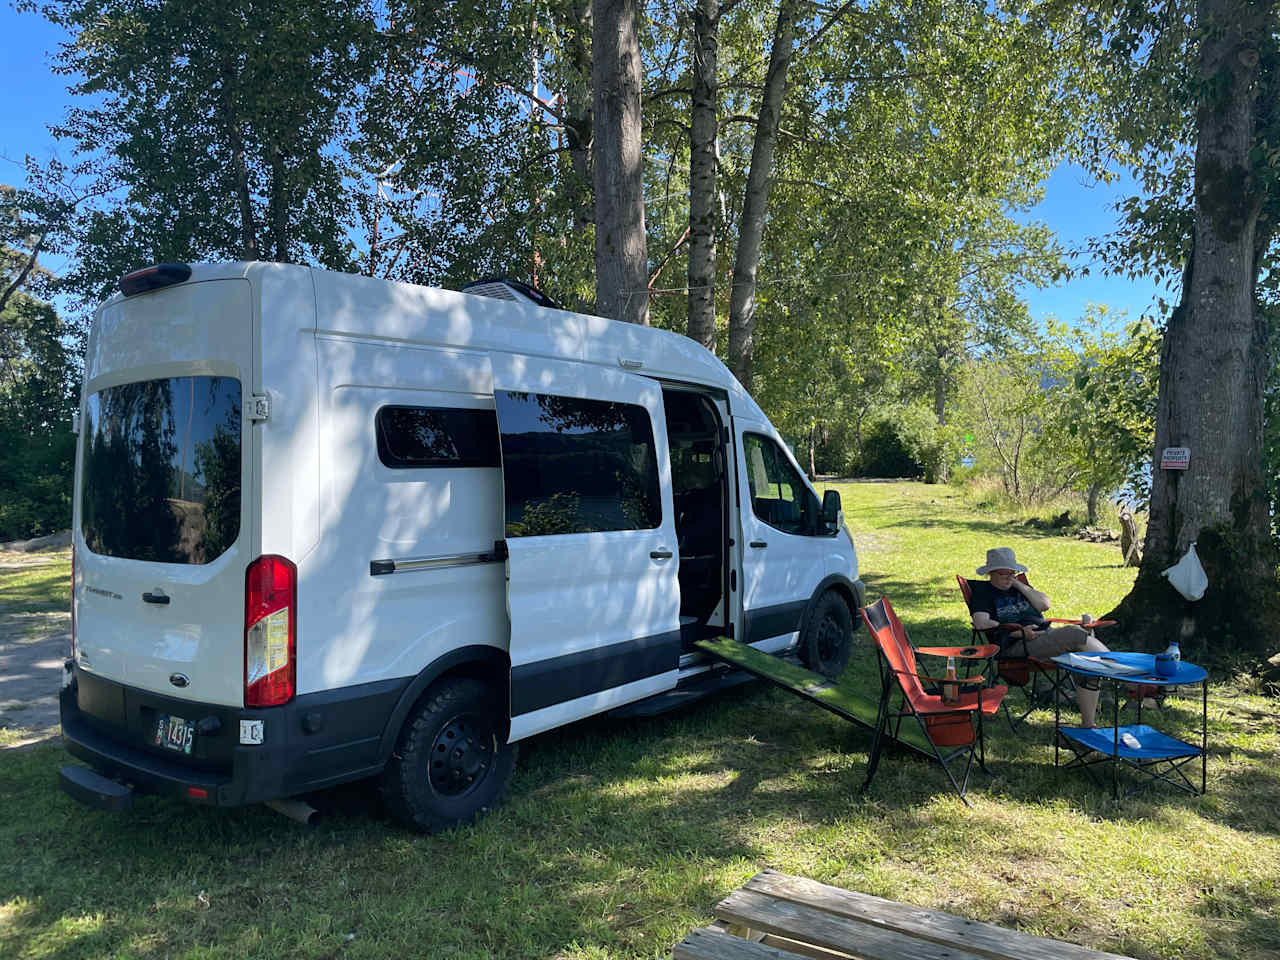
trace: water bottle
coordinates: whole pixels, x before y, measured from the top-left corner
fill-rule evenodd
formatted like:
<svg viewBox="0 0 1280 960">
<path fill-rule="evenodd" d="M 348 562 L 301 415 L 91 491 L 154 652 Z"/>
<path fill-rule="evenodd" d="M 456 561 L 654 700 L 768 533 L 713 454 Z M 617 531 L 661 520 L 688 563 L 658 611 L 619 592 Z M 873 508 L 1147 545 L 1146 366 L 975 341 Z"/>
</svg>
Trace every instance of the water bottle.
<svg viewBox="0 0 1280 960">
<path fill-rule="evenodd" d="M 1175 664 L 1179 663 L 1181 657 L 1179 643 L 1177 640 L 1172 640 L 1165 652 L 1173 660 Z"/>
</svg>

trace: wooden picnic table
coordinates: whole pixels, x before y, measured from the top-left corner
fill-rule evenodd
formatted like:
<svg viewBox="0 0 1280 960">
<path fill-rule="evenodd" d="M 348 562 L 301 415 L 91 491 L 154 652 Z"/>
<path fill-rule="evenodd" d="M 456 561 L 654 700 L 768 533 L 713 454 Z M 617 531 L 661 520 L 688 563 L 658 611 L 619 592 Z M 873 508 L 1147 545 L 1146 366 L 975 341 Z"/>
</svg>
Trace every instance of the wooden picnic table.
<svg viewBox="0 0 1280 960">
<path fill-rule="evenodd" d="M 928 909 L 847 890 L 765 869 L 715 907 L 716 924 L 694 930 L 673 949 L 673 960 L 797 960 L 804 957 L 831 960 L 852 957 L 862 960 L 1102 960 L 1130 960 L 1114 955 Z"/>
</svg>

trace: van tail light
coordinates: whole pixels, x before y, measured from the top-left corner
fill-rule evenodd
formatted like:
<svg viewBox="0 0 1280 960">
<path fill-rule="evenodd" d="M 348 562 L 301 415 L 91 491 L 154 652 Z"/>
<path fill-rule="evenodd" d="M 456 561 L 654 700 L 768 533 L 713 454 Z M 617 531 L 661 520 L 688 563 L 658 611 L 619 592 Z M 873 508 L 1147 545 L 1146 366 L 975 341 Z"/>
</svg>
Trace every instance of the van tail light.
<svg viewBox="0 0 1280 960">
<path fill-rule="evenodd" d="M 282 556 L 266 555 L 251 562 L 246 574 L 245 601 L 245 652 L 244 703 L 246 707 L 266 707 L 288 703 L 296 692 L 296 566 Z"/>
<path fill-rule="evenodd" d="M 71 625 L 69 658 L 75 661 L 77 649 L 77 625 L 75 592 L 76 586 L 76 549 L 73 543 L 71 553 L 71 584 L 70 607 Z"/>
</svg>

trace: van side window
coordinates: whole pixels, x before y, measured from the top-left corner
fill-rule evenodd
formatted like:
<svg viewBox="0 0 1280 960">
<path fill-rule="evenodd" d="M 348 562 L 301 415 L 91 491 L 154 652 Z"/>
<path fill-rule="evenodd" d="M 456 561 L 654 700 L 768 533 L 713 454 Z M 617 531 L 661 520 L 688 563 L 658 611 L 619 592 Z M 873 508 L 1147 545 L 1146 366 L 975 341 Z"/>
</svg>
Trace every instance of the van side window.
<svg viewBox="0 0 1280 960">
<path fill-rule="evenodd" d="M 661 504 L 654 435 L 648 411 L 640 405 L 550 395 L 496 391 L 502 446 L 507 537 L 529 536 L 656 528 L 661 524 Z"/>
<path fill-rule="evenodd" d="M 496 417 L 493 410 L 458 408 L 435 408 L 408 406 L 383 406 L 376 413 L 375 421 L 378 455 L 383 464 L 392 468 L 469 467 L 500 467 Z"/>
<path fill-rule="evenodd" d="M 786 456 L 772 439 L 758 434 L 748 433 L 743 435 L 748 479 L 753 511 L 760 520 L 784 532 L 810 536 L 816 532 L 819 507 L 815 498 Z"/>
</svg>

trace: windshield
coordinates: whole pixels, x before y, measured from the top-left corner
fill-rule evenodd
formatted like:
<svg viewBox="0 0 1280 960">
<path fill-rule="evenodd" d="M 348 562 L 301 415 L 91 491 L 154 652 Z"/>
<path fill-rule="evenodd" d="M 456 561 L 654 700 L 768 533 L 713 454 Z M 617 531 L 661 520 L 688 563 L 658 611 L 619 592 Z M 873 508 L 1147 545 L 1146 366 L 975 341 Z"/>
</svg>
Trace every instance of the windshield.
<svg viewBox="0 0 1280 960">
<path fill-rule="evenodd" d="M 108 388 L 88 397 L 84 429 L 81 523 L 85 543 L 95 553 L 128 559 L 197 564 L 212 562 L 237 540 L 240 524 L 241 472 L 241 384 L 229 377 L 198 376 L 150 380 Z"/>
</svg>

